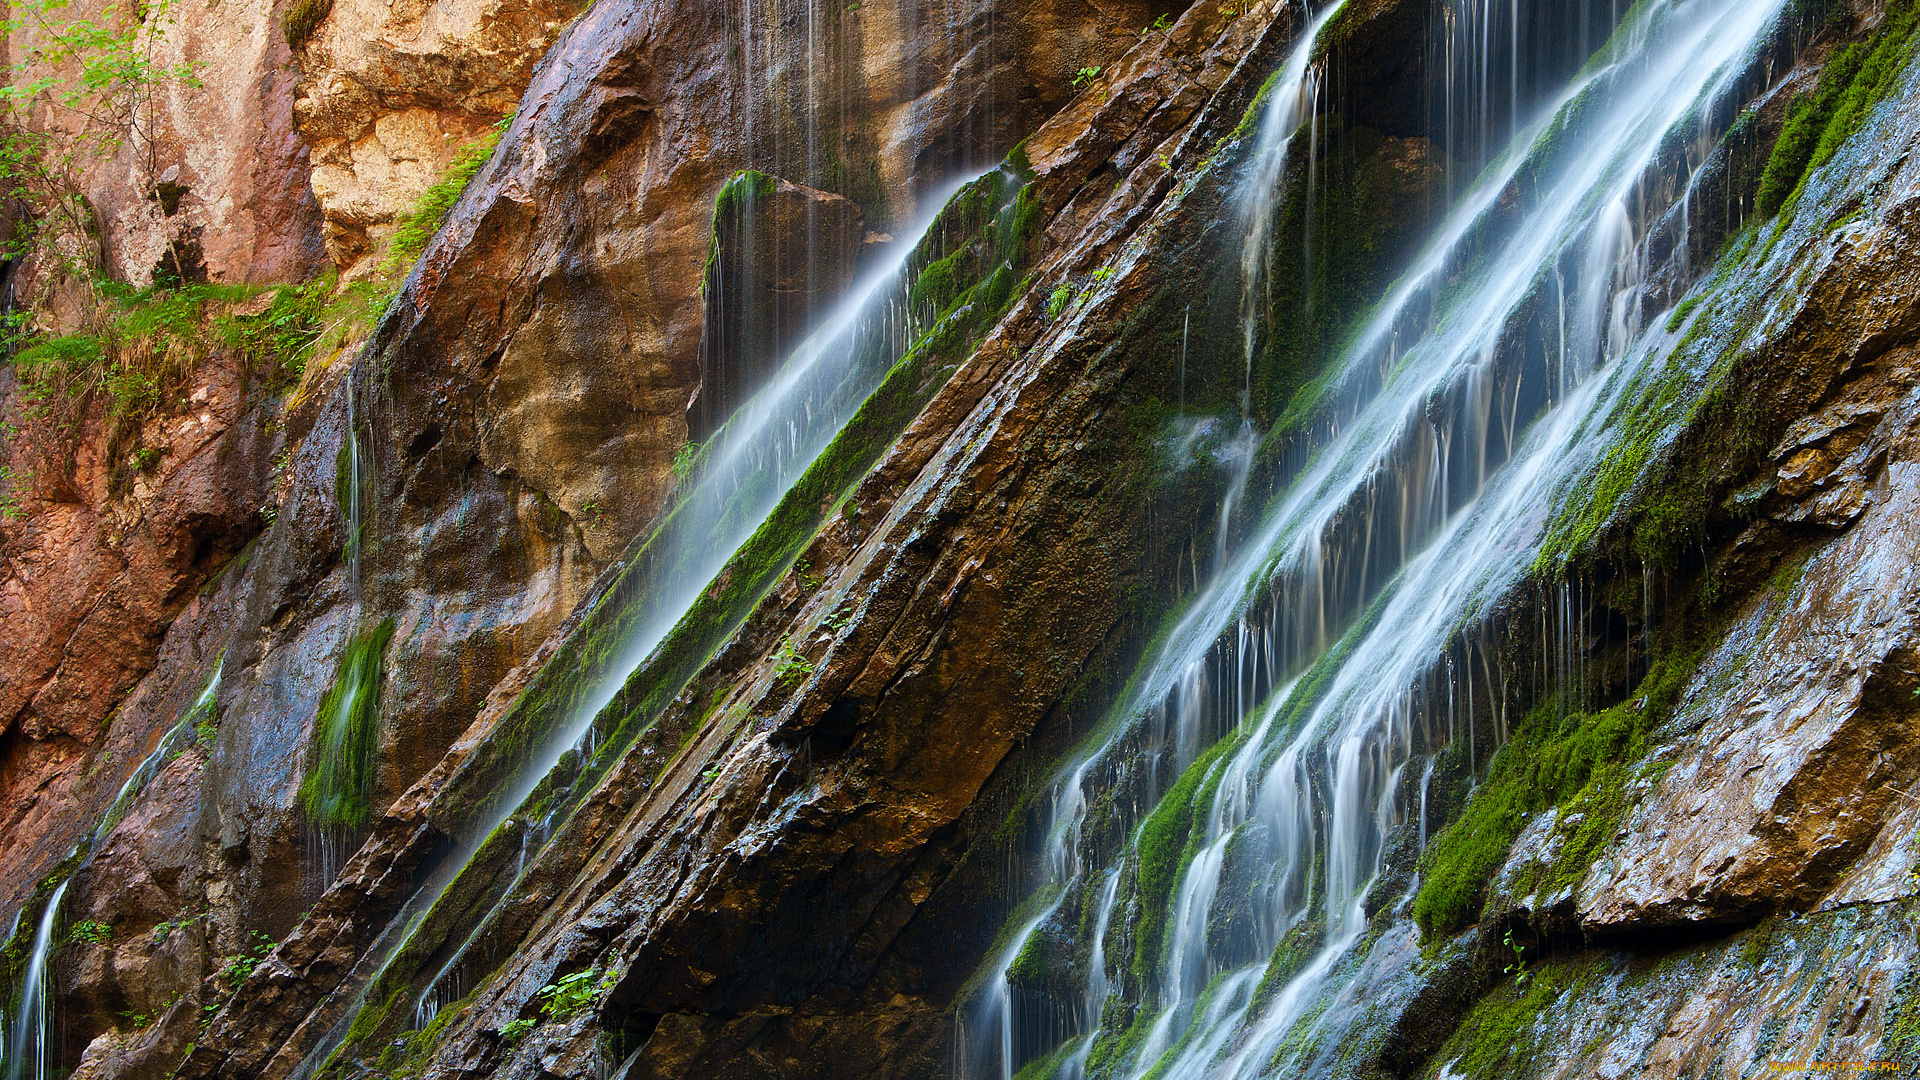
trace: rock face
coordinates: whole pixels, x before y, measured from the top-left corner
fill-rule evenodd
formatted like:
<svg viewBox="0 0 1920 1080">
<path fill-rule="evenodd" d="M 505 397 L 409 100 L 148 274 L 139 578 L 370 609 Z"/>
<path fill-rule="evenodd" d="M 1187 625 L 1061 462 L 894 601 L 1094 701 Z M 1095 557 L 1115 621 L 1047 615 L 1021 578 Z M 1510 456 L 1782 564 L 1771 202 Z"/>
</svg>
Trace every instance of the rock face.
<svg viewBox="0 0 1920 1080">
<path fill-rule="evenodd" d="M 1309 19 L 1291 2 L 806 3 L 322 4 L 183 14 L 168 48 L 236 58 L 207 88 L 168 99 L 175 178 L 102 178 L 103 264 L 133 279 L 189 236 L 213 280 L 310 275 L 324 250 L 346 277 L 374 277 L 397 220 L 472 140 L 513 118 L 360 351 L 316 360 L 298 392 L 276 399 L 221 353 L 196 372 L 188 403 L 137 433 L 160 464 L 132 470 L 97 398 L 68 442 L 22 427 L 9 467 L 35 476 L 23 518 L 0 525 L 0 612 L 11 648 L 0 659 L 1 882 L 28 927 L 62 881 L 53 1060 L 82 1077 L 954 1077 L 982 996 L 1028 1018 L 1007 1072 L 1047 1057 L 1046 1075 L 1124 1076 L 1160 1001 L 1147 847 L 1116 867 L 1105 915 L 1069 905 L 1035 852 L 1057 831 L 1115 851 L 1150 832 L 1181 768 L 1217 786 L 1217 760 L 1143 725 L 1137 775 L 1062 781 L 1252 516 L 1281 492 L 1309 424 L 1349 422 L 1324 369 L 1494 147 L 1483 142 L 1581 70 L 1612 24 L 1541 13 L 1535 75 L 1471 128 L 1419 97 L 1452 63 L 1426 0 L 1356 1 L 1320 39 L 1293 158 L 1264 179 L 1250 138 Z M 1721 357 L 1659 400 L 1672 414 L 1581 549 L 1476 609 L 1483 650 L 1527 675 L 1416 733 L 1430 766 L 1401 770 L 1353 940 L 1318 964 L 1293 1045 L 1309 1075 L 1710 1077 L 1787 1061 L 1911 1056 L 1914 829 L 1920 827 L 1915 499 L 1920 499 L 1914 70 L 1882 88 L 1863 129 L 1751 238 L 1733 218 L 1822 66 L 1896 21 L 1865 10 L 1773 34 L 1702 146 L 1674 149 L 1699 197 L 1647 226 L 1645 279 L 1609 313 L 1664 349 L 1709 334 Z M 635 610 L 669 591 L 661 545 L 705 444 L 836 304 L 892 258 L 907 269 L 872 292 L 877 390 L 645 656 L 628 657 Z M 1465 923 L 1423 932 L 1411 916 L 1434 832 L 1472 816 L 1514 709 L 1584 693 L 1598 715 L 1665 718 L 1604 751 L 1609 804 L 1514 805 Z M 319 821 L 304 793 L 346 690 L 376 701 L 368 821 Z M 1628 695 L 1660 592 L 1702 655 L 1666 704 Z M 1273 1002 L 1331 935 L 1325 909 L 1300 924 L 1229 999 Z M 1257 916 L 1238 883 L 1184 941 L 1229 941 Z M 1249 183 L 1287 191 L 1261 250 L 1243 249 Z M 1488 194 L 1490 228 L 1523 227 L 1538 173 Z M 1058 962 L 1000 934 L 1063 913 Z M 1528 357 L 1548 347 L 1531 312 L 1501 346 Z M 1328 548 L 1359 579 L 1393 577 L 1372 554 Z M 1267 259 L 1265 294 L 1228 287 L 1244 259 Z M 344 658 L 387 633 L 366 689 Z M 190 128 L 193 102 L 221 102 L 224 132 Z M 1176 887 L 1184 830 L 1157 871 Z M 1084 1015 L 1094 962 L 1110 995 Z M 1745 393 L 1708 392 L 1729 365 Z M 1099 805 L 1060 817 L 1067 789 Z"/>
<path fill-rule="evenodd" d="M 297 52 L 299 78 L 292 110 L 312 156 L 311 185 L 324 216 L 327 252 L 344 272 L 372 268 L 368 258 L 380 254 L 397 218 L 444 173 L 456 154 L 514 109 L 534 67 L 564 23 L 582 7 L 572 0 L 554 3 L 387 4 L 361 0 L 307 0 L 288 5 L 282 21 Z"/>
<path fill-rule="evenodd" d="M 135 41 L 146 62 L 163 76 L 69 110 L 36 98 L 29 122 L 62 133 L 60 145 L 79 149 L 69 168 L 97 221 L 96 254 L 83 265 L 103 266 L 112 277 L 144 286 L 156 272 L 190 280 L 262 283 L 303 281 L 324 265 L 318 209 L 309 184 L 309 149 L 293 130 L 291 61 L 272 4 L 262 1 L 230 6 L 164 5 Z M 48 47 L 47 35 L 28 32 L 8 42 L 11 85 L 25 89 L 37 78 L 63 76 L 67 68 L 28 61 L 29 50 Z M 108 4 L 83 4 L 55 9 L 45 17 L 54 26 L 86 24 L 121 29 L 121 12 Z M 88 54 L 111 61 L 112 52 Z"/>
<path fill-rule="evenodd" d="M 17 840 L 0 853 L 9 905 L 22 903 L 41 870 L 64 855 L 92 823 L 75 806 L 105 807 L 127 771 L 144 756 L 168 718 L 145 716 L 129 693 L 154 662 L 170 625 L 185 612 L 201 608 L 201 585 L 241 550 L 258 528 L 257 510 L 266 498 L 272 442 L 260 429 L 248 394 L 246 365 L 233 356 L 217 356 L 199 370 L 185 411 L 149 421 L 130 439 L 109 440 L 110 418 L 98 408 L 83 416 L 78 459 L 70 464 L 30 454 L 26 439 L 15 445 L 9 464 L 24 505 L 19 518 L 2 526 L 9 572 L 0 586 L 0 615 L 8 629 L 9 647 L 0 658 L 0 732 L 4 732 L 5 827 Z M 151 452 L 154 464 L 143 469 L 133 462 L 134 446 Z M 42 423 L 27 433 L 49 438 L 51 424 Z"/>
</svg>

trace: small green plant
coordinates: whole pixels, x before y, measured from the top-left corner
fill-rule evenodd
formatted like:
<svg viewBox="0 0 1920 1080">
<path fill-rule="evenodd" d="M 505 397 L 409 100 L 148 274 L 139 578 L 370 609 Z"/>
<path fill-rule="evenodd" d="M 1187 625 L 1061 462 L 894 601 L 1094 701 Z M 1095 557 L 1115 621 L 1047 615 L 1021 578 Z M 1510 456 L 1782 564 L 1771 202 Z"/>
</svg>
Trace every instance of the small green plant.
<svg viewBox="0 0 1920 1080">
<path fill-rule="evenodd" d="M 581 513 L 591 527 L 600 527 L 608 522 L 608 513 L 601 505 L 598 499 L 590 499 L 581 505 Z"/>
<path fill-rule="evenodd" d="M 1118 271 L 1110 267 L 1102 267 L 1093 271 L 1090 276 L 1095 283 L 1104 283 L 1111 279 Z"/>
<path fill-rule="evenodd" d="M 138 447 L 129 457 L 129 465 L 134 471 L 144 473 L 152 470 L 159 461 L 160 453 L 155 447 Z"/>
<path fill-rule="evenodd" d="M 111 929 L 107 924 L 98 920 L 89 919 L 74 923 L 69 929 L 67 938 L 70 943 L 78 943 L 97 944 L 106 942 L 110 937 Z"/>
<path fill-rule="evenodd" d="M 1084 89 L 1098 79 L 1102 71 L 1101 66 L 1087 66 L 1078 70 L 1071 80 L 1072 87 L 1076 89 Z"/>
<path fill-rule="evenodd" d="M 554 1020 L 564 1020 L 592 1007 L 601 994 L 613 986 L 614 974 L 609 973 L 602 977 L 589 968 L 564 977 L 536 992 L 535 998 L 541 1002 L 540 1013 Z"/>
<path fill-rule="evenodd" d="M 152 942 L 156 945 L 164 944 L 174 931 L 185 927 L 192 920 L 176 920 L 157 923 L 152 932 Z"/>
<path fill-rule="evenodd" d="M 274 947 L 276 943 L 260 931 L 253 931 L 255 944 L 232 957 L 221 971 L 221 979 L 230 991 L 236 991 L 253 973 Z M 210 1012 L 217 1011 L 217 1006 L 211 1004 L 205 1007 Z"/>
<path fill-rule="evenodd" d="M 1161 13 L 1150 26 L 1143 27 L 1139 33 L 1139 37 L 1143 40 L 1157 32 L 1164 32 L 1169 29 L 1172 24 L 1169 14 Z"/>
<path fill-rule="evenodd" d="M 798 683 L 815 670 L 815 666 L 812 661 L 800 653 L 789 638 L 783 642 L 779 651 L 775 653 L 776 680 L 787 687 Z"/>
<path fill-rule="evenodd" d="M 849 602 L 828 616 L 823 623 L 828 629 L 837 632 L 843 631 L 854 621 L 856 606 L 853 602 Z"/>
<path fill-rule="evenodd" d="M 809 560 L 801 559 L 796 562 L 793 572 L 802 592 L 810 593 L 818 589 L 824 580 L 822 575 L 811 573 L 811 565 Z"/>
<path fill-rule="evenodd" d="M 1046 305 L 1046 314 L 1051 319 L 1059 317 L 1073 300 L 1074 294 L 1073 287 L 1069 284 L 1063 283 L 1055 288 L 1049 296 Z"/>
<path fill-rule="evenodd" d="M 509 1022 L 499 1029 L 498 1033 L 504 1045 L 510 1047 L 516 1045 L 521 1041 L 538 1026 L 538 1022 L 531 1018 L 518 1018 Z"/>
<path fill-rule="evenodd" d="M 1503 972 L 1513 977 L 1516 985 L 1524 986 L 1531 976 L 1527 968 L 1524 956 L 1525 946 L 1514 942 L 1512 928 L 1507 928 L 1502 941 L 1514 954 L 1514 961 L 1503 968 Z"/>
<path fill-rule="evenodd" d="M 0 465 L 0 521 L 14 521 L 22 516 L 19 489 L 25 486 L 24 478 L 5 465 Z"/>
<path fill-rule="evenodd" d="M 701 444 L 689 441 L 681 446 L 675 453 L 671 467 L 672 475 L 679 481 L 685 481 L 691 474 L 701 449 Z"/>
</svg>

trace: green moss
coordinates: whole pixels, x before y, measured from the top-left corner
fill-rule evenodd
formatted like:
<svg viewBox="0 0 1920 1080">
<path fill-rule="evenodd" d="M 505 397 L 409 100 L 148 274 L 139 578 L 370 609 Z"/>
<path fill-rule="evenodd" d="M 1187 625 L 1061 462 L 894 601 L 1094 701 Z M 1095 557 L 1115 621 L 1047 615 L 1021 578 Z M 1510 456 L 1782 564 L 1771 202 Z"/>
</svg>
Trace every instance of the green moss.
<svg viewBox="0 0 1920 1080">
<path fill-rule="evenodd" d="M 1195 813 L 1201 804 L 1201 793 L 1215 764 L 1236 740 L 1228 739 L 1215 744 L 1182 773 L 1140 829 L 1136 841 L 1136 886 L 1141 915 L 1135 934 L 1134 974 L 1144 982 L 1157 966 L 1162 949 L 1172 890 L 1178 879 L 1189 847 Z"/>
<path fill-rule="evenodd" d="M 1670 334 L 1680 330 L 1698 307 L 1704 298 L 1704 294 L 1694 294 L 1686 298 L 1675 308 L 1666 325 L 1666 332 Z"/>
<path fill-rule="evenodd" d="M 1886 1009 L 1885 1034 L 1885 1046 L 1896 1061 L 1910 1070 L 1920 1067 L 1920 968 L 1909 968 L 1901 976 L 1892 993 Z"/>
<path fill-rule="evenodd" d="M 289 48 L 298 49 L 306 43 L 330 13 L 333 0 L 291 0 L 282 14 L 281 23 L 284 36 Z"/>
<path fill-rule="evenodd" d="M 1591 980 L 1596 971 L 1597 960 L 1586 960 L 1549 964 L 1530 974 L 1524 983 L 1512 980 L 1501 984 L 1475 1004 L 1444 1047 L 1432 1060 L 1446 1062 L 1451 1074 L 1466 1077 L 1524 1076 L 1539 1058 L 1543 1039 L 1559 1038 L 1565 1033 L 1558 1025 L 1542 1021 L 1562 994 Z"/>
<path fill-rule="evenodd" d="M 399 217 L 382 265 L 383 272 L 390 274 L 404 271 L 422 254 L 469 183 L 491 157 L 512 118 L 511 114 L 497 123 L 484 134 L 461 148 L 439 180 L 426 189 L 407 212 Z"/>
<path fill-rule="evenodd" d="M 417 1075 L 426 1065 L 434 1049 L 452 1024 L 463 1016 L 472 1004 L 473 996 L 468 996 L 441 1008 L 427 1025 L 387 1044 L 374 1064 L 377 1074 L 388 1080 L 400 1080 Z M 382 1017 L 391 1014 L 398 1003 L 397 997 L 390 997 L 379 1012 Z M 333 1067 L 338 1059 L 337 1053 L 321 1070 L 321 1075 L 341 1075 Z M 343 1046 L 353 1043 L 352 1031 Z M 357 1015 L 355 1023 L 359 1024 L 361 1017 Z"/>
<path fill-rule="evenodd" d="M 392 619 L 385 619 L 372 630 L 355 635 L 341 655 L 333 684 L 321 700 L 310 756 L 312 762 L 300 789 L 301 804 L 308 821 L 316 826 L 358 828 L 365 825 L 371 814 L 372 783 L 379 740 L 379 700 L 384 674 L 384 653 L 395 629 Z"/>
<path fill-rule="evenodd" d="M 1613 834 L 1628 805 L 1627 788 L 1635 765 L 1646 753 L 1648 736 L 1670 716 L 1703 653 L 1696 643 L 1659 658 L 1631 700 L 1595 713 L 1563 713 L 1556 698 L 1531 710 L 1489 765 L 1488 774 L 1459 817 L 1430 844 L 1420 859 L 1422 883 L 1412 906 L 1415 921 L 1426 935 L 1447 935 L 1479 919 L 1488 884 L 1506 860 L 1516 838 L 1536 814 L 1557 807 L 1563 832 L 1554 863 L 1534 885 L 1553 890 L 1578 881 Z"/>
<path fill-rule="evenodd" d="M 1324 944 L 1325 918 L 1311 918 L 1298 923 L 1284 934 L 1270 955 L 1261 979 L 1252 996 L 1248 1015 L 1260 1015 L 1272 997 L 1288 984 L 1318 953 Z"/>
<path fill-rule="evenodd" d="M 1846 140 L 1858 131 L 1874 107 L 1889 93 L 1911 56 L 1910 42 L 1920 11 L 1911 0 L 1893 0 L 1872 39 L 1842 47 L 1827 60 L 1814 91 L 1794 102 L 1762 173 L 1755 206 L 1762 217 L 1771 217 L 1797 200 L 1807 177 L 1832 157 Z"/>
<path fill-rule="evenodd" d="M 1014 1075 L 1014 1080 L 1049 1080 L 1057 1074 L 1078 1045 L 1079 1040 L 1069 1040 L 1052 1051 L 1027 1063 Z"/>
<path fill-rule="evenodd" d="M 1151 1010 L 1141 1009 L 1125 1029 L 1114 1034 L 1104 1023 L 1090 1052 L 1087 1067 L 1087 1076 L 1113 1076 L 1120 1067 L 1134 1058 L 1153 1027 L 1156 1017 Z"/>
<path fill-rule="evenodd" d="M 720 242 L 730 224 L 739 220 L 740 216 L 774 193 L 778 184 L 776 178 L 756 170 L 742 170 L 732 174 L 715 195 L 710 221 L 708 249 L 701 279 L 701 288 L 703 296 L 713 287 L 716 264 L 720 256 Z"/>
</svg>

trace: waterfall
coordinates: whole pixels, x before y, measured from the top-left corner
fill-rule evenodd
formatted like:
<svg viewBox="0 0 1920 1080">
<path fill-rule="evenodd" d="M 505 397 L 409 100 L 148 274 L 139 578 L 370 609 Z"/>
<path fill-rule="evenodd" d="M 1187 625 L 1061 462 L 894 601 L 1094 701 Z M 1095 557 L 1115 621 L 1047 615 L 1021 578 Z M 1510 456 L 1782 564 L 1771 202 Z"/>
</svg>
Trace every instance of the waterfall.
<svg viewBox="0 0 1920 1080">
<path fill-rule="evenodd" d="M 17 982 L 9 999 L 13 1007 L 0 1030 L 0 1080 L 48 1080 L 56 1074 L 47 1043 L 52 1026 L 53 1004 L 48 965 L 53 950 L 63 943 L 57 939 L 64 897 L 75 876 L 87 867 L 95 851 L 127 814 L 155 775 L 197 739 L 197 725 L 213 716 L 224 662 L 217 661 L 213 674 L 198 695 L 126 779 L 94 826 L 41 888 L 50 888 Z M 0 944 L 12 944 L 24 912 L 16 912 L 13 930 Z"/>
<path fill-rule="evenodd" d="M 384 675 L 384 653 L 394 625 L 386 619 L 370 630 L 365 624 L 363 572 L 365 530 L 367 526 L 366 487 L 371 480 L 359 434 L 356 380 L 358 366 L 351 366 L 343 378 L 345 433 L 335 459 L 334 496 L 345 534 L 342 550 L 348 598 L 346 633 L 331 682 L 317 710 L 299 800 L 306 824 L 306 884 L 316 894 L 326 888 L 358 845 L 366 822 L 372 813 L 373 781 L 380 738 L 379 696 Z"/>
<path fill-rule="evenodd" d="M 657 586 L 642 602 L 647 606 L 593 689 L 567 717 L 560 718 L 544 750 L 521 774 L 499 805 L 505 810 L 474 834 L 482 836 L 504 821 L 569 750 L 575 749 L 601 713 L 707 589 L 712 580 L 768 518 L 781 499 L 876 388 L 906 345 L 912 328 L 901 285 L 909 259 L 950 197 L 977 176 L 951 184 L 929 202 L 932 209 L 869 270 L 762 387 L 702 446 L 690 474 L 647 548 L 650 576 Z"/>
<path fill-rule="evenodd" d="M 19 985 L 17 1002 L 5 1039 L 5 1080 L 42 1080 L 50 1075 L 48 1047 L 51 1014 L 47 967 L 55 941 L 54 937 L 62 900 L 71 881 L 70 875 L 55 887 L 39 920 Z"/>
<path fill-rule="evenodd" d="M 1648 0 L 1634 8 L 1607 48 L 1542 107 L 1458 201 L 1347 347 L 1279 465 L 1285 482 L 1137 670 L 1109 725 L 1066 766 L 1050 797 L 1056 818 L 1076 819 L 1093 799 L 1084 779 L 1101 774 L 1161 801 L 1120 852 L 1053 850 L 1082 840 L 1077 820 L 1056 821 L 1047 831 L 1047 888 L 1070 895 L 1129 867 L 1140 891 L 1151 843 L 1178 842 L 1181 864 L 1159 895 L 1136 895 L 1145 980 L 1103 972 L 1129 995 L 1055 1072 L 1163 1080 L 1323 1074 L 1332 1064 L 1316 1058 L 1360 996 L 1356 953 L 1369 927 L 1367 896 L 1395 830 L 1427 828 L 1424 798 L 1434 752 L 1455 738 L 1475 669 L 1498 665 L 1459 635 L 1529 573 L 1556 495 L 1606 449 L 1605 417 L 1666 355 L 1642 332 L 1647 229 L 1677 197 L 1656 179 L 1664 152 L 1733 86 L 1785 0 Z M 1560 304 L 1563 331 L 1540 356 L 1505 345 L 1507 332 Z M 1268 129 L 1298 115 L 1300 87 L 1288 83 L 1274 93 L 1254 161 L 1273 152 Z M 1163 731 L 1181 780 L 1162 784 L 1143 731 Z M 988 1056 L 975 1049 L 969 1075 L 992 1075 Z M 1517 225 L 1498 215 L 1502 198 L 1518 199 Z M 1282 71 L 1304 80 L 1307 65 L 1298 51 Z M 1036 923 L 1020 935 L 1038 941 L 1052 931 Z"/>
<path fill-rule="evenodd" d="M 708 591 L 714 580 L 771 516 L 782 500 L 880 384 L 920 328 L 906 301 L 911 258 L 952 196 L 980 177 L 965 177 L 929 198 L 927 211 L 854 285 L 816 329 L 698 451 L 674 499 L 638 556 L 650 587 L 635 598 L 624 636 L 602 670 L 579 673 L 588 686 L 567 712 L 542 719 L 547 727 L 535 736 L 536 747 L 466 833 L 470 837 L 394 917 L 368 954 L 356 994 L 380 976 L 479 852 L 482 842 L 504 827 L 517 833 L 513 876 L 493 887 L 491 908 L 461 926 L 447 956 L 416 986 L 411 1019 L 418 1028 L 430 1024 L 440 1009 L 469 991 L 468 963 L 533 862 L 526 854 L 541 847 L 573 805 L 583 778 L 560 767 L 592 756 L 597 720 L 614 707 L 621 692 Z M 358 1004 L 307 1055 L 295 1076 L 313 1076 L 345 1038 Z M 557 777 L 557 786 L 536 816 L 523 805 Z"/>
</svg>

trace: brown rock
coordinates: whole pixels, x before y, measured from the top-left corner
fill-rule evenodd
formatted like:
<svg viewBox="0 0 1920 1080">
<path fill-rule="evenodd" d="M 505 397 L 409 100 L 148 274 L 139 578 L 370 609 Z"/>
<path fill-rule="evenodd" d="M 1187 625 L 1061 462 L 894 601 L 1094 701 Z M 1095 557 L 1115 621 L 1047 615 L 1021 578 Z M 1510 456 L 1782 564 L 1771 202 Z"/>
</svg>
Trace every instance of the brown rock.
<svg viewBox="0 0 1920 1080">
<path fill-rule="evenodd" d="M 1730 920 L 1812 905 L 1875 840 L 1898 807 L 1894 789 L 1909 790 L 1920 769 L 1913 689 L 1920 684 L 1920 584 L 1910 559 L 1920 540 L 1920 449 L 1910 435 L 1876 489 L 1876 501 L 1846 536 L 1814 558 L 1790 595 L 1749 614 L 1709 664 L 1693 695 L 1699 723 L 1674 752 L 1674 764 L 1636 812 L 1620 844 L 1580 889 L 1581 918 L 1592 929 Z"/>
</svg>

